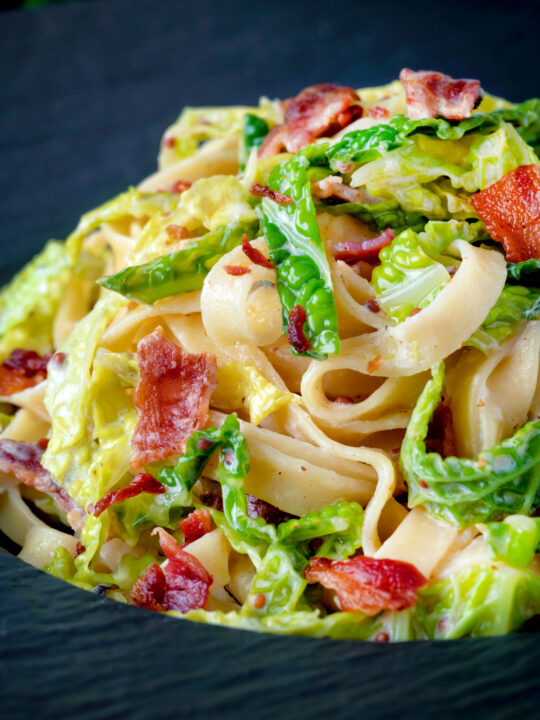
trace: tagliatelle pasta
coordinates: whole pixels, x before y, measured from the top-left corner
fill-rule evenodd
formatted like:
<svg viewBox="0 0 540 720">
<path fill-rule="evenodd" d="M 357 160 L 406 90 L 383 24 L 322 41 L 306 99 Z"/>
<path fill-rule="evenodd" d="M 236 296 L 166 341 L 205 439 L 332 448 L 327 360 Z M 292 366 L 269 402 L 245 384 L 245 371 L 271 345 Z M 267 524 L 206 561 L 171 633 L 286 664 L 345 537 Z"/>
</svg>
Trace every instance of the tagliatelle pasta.
<svg viewBox="0 0 540 720">
<path fill-rule="evenodd" d="M 262 99 L 258 107 L 186 109 L 164 133 L 157 172 L 84 217 L 65 243 L 51 243 L 0 293 L 0 468 L 0 530 L 19 548 L 22 560 L 87 590 L 96 589 L 115 600 L 201 622 L 266 632 L 378 641 L 461 637 L 510 633 L 540 611 L 539 519 L 540 495 L 540 99 L 516 105 L 482 93 L 478 81 L 457 80 L 435 72 L 404 70 L 400 82 L 356 91 L 327 84 L 311 86 L 285 102 Z"/>
</svg>

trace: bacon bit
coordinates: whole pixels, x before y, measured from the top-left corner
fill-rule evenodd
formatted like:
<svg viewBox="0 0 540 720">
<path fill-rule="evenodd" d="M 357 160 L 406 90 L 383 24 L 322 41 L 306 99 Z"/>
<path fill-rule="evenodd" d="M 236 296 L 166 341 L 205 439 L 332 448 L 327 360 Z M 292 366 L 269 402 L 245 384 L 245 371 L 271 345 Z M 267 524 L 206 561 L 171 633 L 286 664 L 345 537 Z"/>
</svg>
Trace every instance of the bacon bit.
<svg viewBox="0 0 540 720">
<path fill-rule="evenodd" d="M 300 467 L 301 471 L 305 472 L 306 471 L 306 467 L 304 466 L 302 466 Z"/>
<path fill-rule="evenodd" d="M 462 120 L 469 117 L 483 95 L 479 80 L 461 79 L 456 79 L 441 73 L 430 71 L 414 71 L 404 68 L 400 74 L 400 80 L 405 90 L 408 116 L 413 120 L 436 117 L 441 116 L 449 120 Z"/>
<path fill-rule="evenodd" d="M 451 408 L 449 400 L 443 400 L 436 408 L 429 424 L 425 443 L 427 452 L 434 452 L 440 455 L 444 458 L 457 455 L 457 446 L 454 428 Z"/>
<path fill-rule="evenodd" d="M 213 508 L 222 511 L 223 507 L 221 487 L 219 483 L 204 478 L 205 490 L 199 497 L 200 502 L 207 507 Z"/>
<path fill-rule="evenodd" d="M 275 269 L 275 265 L 267 258 L 256 248 L 252 246 L 248 239 L 247 235 L 244 233 L 242 237 L 242 251 L 254 264 L 271 269 Z"/>
<path fill-rule="evenodd" d="M 374 106 L 368 110 L 368 116 L 375 119 L 387 119 L 391 116 L 389 110 L 380 106 Z"/>
<path fill-rule="evenodd" d="M 165 575 L 158 563 L 152 563 L 138 579 L 131 590 L 130 595 L 133 604 L 141 608 L 155 611 L 159 611 L 163 609 L 162 605 L 167 587 Z"/>
<path fill-rule="evenodd" d="M 309 543 L 309 547 L 312 552 L 317 552 L 323 544 L 323 542 L 322 538 L 318 537 L 319 538 L 313 538 Z"/>
<path fill-rule="evenodd" d="M 62 352 L 58 352 L 54 354 L 53 355 L 50 361 L 50 362 L 58 366 L 62 366 L 65 362 L 67 358 L 66 354 Z"/>
<path fill-rule="evenodd" d="M 250 494 L 246 494 L 247 506 L 247 513 L 249 517 L 256 518 L 261 517 L 268 523 L 277 525 L 294 517 L 282 511 L 278 508 Z"/>
<path fill-rule="evenodd" d="M 74 557 L 75 558 L 86 551 L 86 547 L 80 542 L 77 542 Z"/>
<path fill-rule="evenodd" d="M 149 473 L 138 473 L 131 481 L 129 485 L 123 488 L 110 492 L 102 498 L 91 509 L 89 505 L 89 510 L 98 518 L 106 509 L 112 505 L 143 493 L 156 494 L 164 494 L 167 488 Z"/>
<path fill-rule="evenodd" d="M 367 615 L 372 616 L 385 609 L 397 611 L 412 607 L 416 604 L 417 590 L 428 582 L 425 577 L 412 564 L 390 559 L 380 559 L 364 556 L 357 556 L 351 559 L 340 561 L 333 561 L 327 558 L 313 557 L 305 572 L 305 577 L 309 584 L 318 582 L 327 588 L 335 589 L 342 611 L 360 611 Z"/>
<path fill-rule="evenodd" d="M 175 610 L 185 613 L 193 609 L 203 608 L 208 600 L 209 590 L 213 579 L 197 558 L 182 549 L 176 542 L 173 537 L 162 528 L 156 527 L 152 534 L 159 534 L 160 547 L 169 560 L 162 569 L 165 578 L 166 588 L 160 601 L 163 607 L 168 610 Z"/>
<path fill-rule="evenodd" d="M 213 528 L 211 516 L 209 511 L 205 509 L 199 509 L 192 512 L 183 520 L 179 524 L 180 529 L 185 537 L 185 544 L 188 544 L 211 532 Z"/>
<path fill-rule="evenodd" d="M 374 640 L 376 642 L 382 642 L 384 643 L 389 642 L 390 637 L 388 633 L 384 631 L 380 631 L 375 635 Z"/>
<path fill-rule="evenodd" d="M 486 405 L 485 401 L 481 399 L 481 400 L 478 401 L 476 405 L 478 407 L 484 407 Z"/>
<path fill-rule="evenodd" d="M 212 442 L 206 438 L 199 438 L 196 444 L 198 449 L 202 451 L 206 451 L 207 450 L 212 446 Z"/>
<path fill-rule="evenodd" d="M 8 396 L 34 386 L 46 379 L 47 375 L 47 365 L 52 355 L 41 356 L 36 352 L 31 350 L 19 349 L 13 350 L 8 358 L 4 360 L 0 367 L 0 395 L 4 396 Z"/>
<path fill-rule="evenodd" d="M 293 199 L 290 196 L 275 190 L 270 189 L 267 185 L 262 185 L 254 182 L 250 189 L 251 194 L 258 197 L 266 197 L 281 205 L 289 205 L 293 203 Z"/>
<path fill-rule="evenodd" d="M 193 185 L 189 181 L 179 180 L 173 184 L 171 188 L 171 192 L 176 194 L 180 194 L 189 189 Z"/>
<path fill-rule="evenodd" d="M 163 146 L 168 148 L 172 148 L 176 146 L 177 139 L 173 136 L 163 137 L 162 144 Z"/>
<path fill-rule="evenodd" d="M 187 238 L 189 233 L 185 227 L 180 225 L 173 224 L 166 226 L 165 230 L 170 239 L 181 240 Z"/>
<path fill-rule="evenodd" d="M 378 303 L 375 299 L 369 299 L 365 304 L 366 308 L 370 311 L 374 313 L 376 313 L 380 312 L 380 307 Z"/>
<path fill-rule="evenodd" d="M 448 266 L 445 268 L 451 277 L 457 272 L 457 267 L 455 266 Z"/>
<path fill-rule="evenodd" d="M 335 403 L 344 404 L 353 404 L 353 400 L 349 397 L 345 396 L 337 396 L 334 401 Z"/>
<path fill-rule="evenodd" d="M 377 259 L 381 250 L 392 242 L 396 235 L 391 228 L 387 228 L 383 233 L 376 237 L 360 241 L 355 241 L 351 240 L 338 242 L 333 246 L 332 251 L 336 260 L 342 260 L 350 264 L 360 261 L 372 261 Z"/>
<path fill-rule="evenodd" d="M 230 275 L 235 276 L 239 276 L 244 275 L 250 272 L 250 268 L 245 266 L 224 265 L 224 270 Z"/>
<path fill-rule="evenodd" d="M 57 483 L 53 477 L 41 464 L 44 448 L 42 442 L 32 443 L 7 439 L 0 439 L 0 472 L 14 475 L 18 481 L 50 496 L 58 508 L 65 513 L 74 530 L 79 530 L 83 528 L 85 512 L 83 508 Z"/>
<path fill-rule="evenodd" d="M 311 188 L 313 197 L 324 199 L 331 197 L 336 197 L 347 202 L 356 202 L 361 200 L 362 196 L 361 192 L 343 183 L 343 179 L 339 176 L 330 176 L 312 184 Z"/>
<path fill-rule="evenodd" d="M 207 421 L 210 397 L 216 385 L 216 362 L 213 356 L 207 353 L 197 354 L 186 353 L 178 346 L 168 340 L 160 327 L 139 342 L 137 352 L 140 376 L 135 392 L 135 403 L 138 413 L 138 421 L 132 439 L 132 450 L 131 466 L 134 471 L 146 464 L 184 452 L 186 442 L 195 430 L 201 429 Z"/>
<path fill-rule="evenodd" d="M 418 484 L 423 488 L 426 489 L 429 487 L 428 485 L 423 479 L 419 478 L 418 480 Z"/>
<path fill-rule="evenodd" d="M 518 167 L 484 190 L 477 193 L 471 197 L 471 202 L 492 238 L 503 244 L 508 262 L 518 263 L 533 258 L 540 258 L 540 169 L 538 165 L 532 164 Z"/>
<path fill-rule="evenodd" d="M 382 355 L 377 355 L 376 357 L 371 360 L 368 364 L 366 369 L 368 373 L 372 373 L 376 371 L 382 365 L 384 361 Z"/>
<path fill-rule="evenodd" d="M 254 609 L 261 610 L 265 607 L 266 603 L 266 596 L 262 594 L 258 594 L 253 597 L 252 601 L 252 605 Z"/>
<path fill-rule="evenodd" d="M 421 308 L 419 307 L 417 307 L 412 310 L 411 309 L 410 315 L 411 317 L 416 315 L 421 312 Z"/>
<path fill-rule="evenodd" d="M 306 320 L 306 313 L 304 307 L 301 305 L 296 305 L 291 310 L 289 316 L 289 323 L 287 331 L 287 335 L 289 343 L 298 353 L 305 353 L 312 346 L 304 333 L 303 326 Z"/>
<path fill-rule="evenodd" d="M 362 108 L 358 103 L 360 98 L 354 89 L 347 87 L 339 87 L 324 83 L 307 87 L 288 102 L 283 124 L 275 126 L 265 138 L 259 150 L 259 158 L 269 157 L 285 150 L 294 154 L 319 137 L 334 135 L 353 121 L 362 116 L 363 112 Z"/>
<path fill-rule="evenodd" d="M 359 261 L 351 266 L 356 273 L 362 277 L 363 277 L 369 281 L 371 281 L 374 267 L 373 265 L 365 261 Z"/>
</svg>

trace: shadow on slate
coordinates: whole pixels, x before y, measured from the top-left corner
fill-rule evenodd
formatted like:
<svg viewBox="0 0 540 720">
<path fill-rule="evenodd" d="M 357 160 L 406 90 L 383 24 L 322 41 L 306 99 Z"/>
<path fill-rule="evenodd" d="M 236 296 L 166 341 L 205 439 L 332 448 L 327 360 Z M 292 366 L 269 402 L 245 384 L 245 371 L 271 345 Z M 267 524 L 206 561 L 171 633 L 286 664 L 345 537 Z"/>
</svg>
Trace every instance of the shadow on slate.
<svg viewBox="0 0 540 720">
<path fill-rule="evenodd" d="M 1 238 L 0 281 L 4 281 L 51 237 L 66 237 L 82 213 L 153 171 L 161 133 L 185 105 L 252 103 L 261 95 L 288 97 L 310 83 L 325 81 L 358 86 L 388 82 L 405 66 L 443 70 L 455 76 L 480 77 L 488 91 L 519 101 L 537 93 L 538 2 L 445 3 L 388 1 L 375 4 L 344 2 L 334 6 L 318 1 L 258 3 L 162 0 L 115 0 L 25 12 L 3 13 L 0 27 L 0 150 L 2 158 L 0 181 Z M 538 712 L 540 693 L 536 670 L 540 656 L 537 638 L 529 633 L 500 639 L 384 646 L 272 637 L 203 626 L 156 616 L 81 592 L 6 555 L 0 555 L 0 707 L 4 718 L 101 720 L 111 718 L 309 718 L 467 718 L 501 720 Z"/>
</svg>

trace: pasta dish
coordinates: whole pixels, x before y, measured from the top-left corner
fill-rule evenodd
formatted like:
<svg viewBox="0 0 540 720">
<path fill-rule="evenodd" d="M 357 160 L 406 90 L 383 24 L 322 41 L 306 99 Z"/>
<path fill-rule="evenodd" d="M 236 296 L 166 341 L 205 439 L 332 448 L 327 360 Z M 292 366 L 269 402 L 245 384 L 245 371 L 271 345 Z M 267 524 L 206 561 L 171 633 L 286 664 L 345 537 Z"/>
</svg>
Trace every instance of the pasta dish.
<svg viewBox="0 0 540 720">
<path fill-rule="evenodd" d="M 0 292 L 0 529 L 27 563 L 100 596 L 200 622 L 251 630 L 342 639 L 389 641 L 499 635 L 515 631 L 540 612 L 540 170 L 540 99 L 515 104 L 484 93 L 478 81 L 404 68 L 398 82 L 360 90 L 327 84 L 312 85 L 285 101 L 262 99 L 257 107 L 186 108 L 162 136 L 157 173 L 83 216 L 66 242 L 51 241 Z"/>
</svg>

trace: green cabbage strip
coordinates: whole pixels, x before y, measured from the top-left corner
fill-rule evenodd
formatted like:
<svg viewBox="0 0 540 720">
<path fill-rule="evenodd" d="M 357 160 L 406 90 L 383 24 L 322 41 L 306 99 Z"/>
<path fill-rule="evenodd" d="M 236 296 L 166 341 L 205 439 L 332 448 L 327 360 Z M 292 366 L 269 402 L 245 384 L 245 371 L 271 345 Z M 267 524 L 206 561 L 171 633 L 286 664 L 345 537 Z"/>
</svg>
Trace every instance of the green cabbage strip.
<svg viewBox="0 0 540 720">
<path fill-rule="evenodd" d="M 329 354 L 338 354 L 340 347 L 337 323 L 337 313 L 334 299 L 330 270 L 316 220 L 316 215 L 307 171 L 311 163 L 320 153 L 320 146 L 309 146 L 272 172 L 269 179 L 270 187 L 291 197 L 294 201 L 289 205 L 280 205 L 265 197 L 262 202 L 263 228 L 272 261 L 276 267 L 277 277 L 277 288 L 282 306 L 284 330 L 288 327 L 289 314 L 293 307 L 300 305 L 306 310 L 305 334 L 311 347 L 305 354 L 322 360 Z"/>
<path fill-rule="evenodd" d="M 16 348 L 32 349 L 44 354 L 53 349 L 53 324 L 59 303 L 68 285 L 71 275 L 71 263 L 63 243 L 56 241 L 50 241 L 41 252 L 28 263 L 0 292 L 0 360 Z"/>
<path fill-rule="evenodd" d="M 540 290 L 518 285 L 506 285 L 497 301 L 490 311 L 481 326 L 465 344 L 481 350 L 487 354 L 518 329 L 525 321 L 540 319 Z"/>
<path fill-rule="evenodd" d="M 379 253 L 380 263 L 373 271 L 372 282 L 380 305 L 394 321 L 400 322 L 406 319 L 415 308 L 425 308 L 444 288 L 450 279 L 450 275 L 446 267 L 458 267 L 461 261 L 450 252 L 449 247 L 454 240 L 460 239 L 475 242 L 486 234 L 481 222 L 470 223 L 454 220 L 448 221 L 431 221 L 426 224 L 423 232 L 417 233 L 410 229 L 403 231 L 386 247 Z"/>
<path fill-rule="evenodd" d="M 220 228 L 188 243 L 181 249 L 141 265 L 130 266 L 114 275 L 103 278 L 98 281 L 102 286 L 131 299 L 150 304 L 162 298 L 201 289 L 206 275 L 220 258 L 241 244 L 243 232 L 251 239 L 257 234 L 257 224 L 242 224 L 234 223 Z"/>
<path fill-rule="evenodd" d="M 508 281 L 511 282 L 520 282 L 523 284 L 540 286 L 540 259 L 536 258 L 531 258 L 531 259 L 518 263 L 507 263 Z"/>
<path fill-rule="evenodd" d="M 432 370 L 433 378 L 428 382 L 415 407 L 402 445 L 400 463 L 409 487 L 409 503 L 411 507 L 423 504 L 431 514 L 461 527 L 465 527 L 481 522 L 500 519 L 506 515 L 518 513 L 528 514 L 534 506 L 536 494 L 540 485 L 540 420 L 527 423 L 511 437 L 480 453 L 476 459 L 449 457 L 445 459 L 435 453 L 426 453 L 425 440 L 430 419 L 441 397 L 444 377 L 444 365 L 440 364 Z"/>
<path fill-rule="evenodd" d="M 357 130 L 345 135 L 342 140 L 326 150 L 326 155 L 332 168 L 339 170 L 343 163 L 365 163 L 381 157 L 386 153 L 401 146 L 409 136 L 419 133 L 432 136 L 442 140 L 457 140 L 469 133 L 485 133 L 495 130 L 505 123 L 513 124 L 526 143 L 536 148 L 540 142 L 540 99 L 531 99 L 512 109 L 500 109 L 487 114 L 476 114 L 456 124 L 452 124 L 443 118 L 412 120 L 402 115 L 396 115 L 386 123 L 362 130 Z"/>
<path fill-rule="evenodd" d="M 259 148 L 269 131 L 269 125 L 264 119 L 251 113 L 246 113 L 243 118 L 242 125 L 242 137 L 240 145 L 240 166 L 243 171 L 246 164 L 252 148 Z"/>
<path fill-rule="evenodd" d="M 526 569 L 530 566 L 540 542 L 540 518 L 521 515 L 512 515 L 505 518 L 504 522 L 492 522 L 481 526 L 486 544 L 494 560 L 503 562 L 514 567 Z"/>
<path fill-rule="evenodd" d="M 84 239 L 89 233 L 96 229 L 102 224 L 108 222 L 114 222 L 130 216 L 137 218 L 150 217 L 158 213 L 169 213 L 179 205 L 181 195 L 177 194 L 161 193 L 143 193 L 132 187 L 125 192 L 113 198 L 102 205 L 88 212 L 82 216 L 76 228 L 67 239 L 66 244 L 67 250 L 73 260 L 77 259 Z"/>
<path fill-rule="evenodd" d="M 380 202 L 369 204 L 357 202 L 351 202 L 334 205 L 318 205 L 317 209 L 335 216 L 348 215 L 354 216 L 366 223 L 372 231 L 381 232 L 390 227 L 396 235 L 409 228 L 417 232 L 423 231 L 426 220 L 420 213 L 404 211 L 396 200 L 385 200 Z"/>
</svg>

